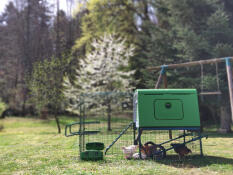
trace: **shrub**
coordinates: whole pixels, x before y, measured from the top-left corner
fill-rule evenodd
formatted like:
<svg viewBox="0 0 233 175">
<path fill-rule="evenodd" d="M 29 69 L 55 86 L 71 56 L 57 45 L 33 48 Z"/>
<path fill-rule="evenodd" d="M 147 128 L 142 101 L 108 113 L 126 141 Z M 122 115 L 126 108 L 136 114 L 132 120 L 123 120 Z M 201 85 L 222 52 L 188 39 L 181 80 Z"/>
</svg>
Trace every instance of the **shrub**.
<svg viewBox="0 0 233 175">
<path fill-rule="evenodd" d="M 3 102 L 2 101 L 0 98 L 0 117 L 2 113 L 7 109 L 7 105 Z"/>
</svg>

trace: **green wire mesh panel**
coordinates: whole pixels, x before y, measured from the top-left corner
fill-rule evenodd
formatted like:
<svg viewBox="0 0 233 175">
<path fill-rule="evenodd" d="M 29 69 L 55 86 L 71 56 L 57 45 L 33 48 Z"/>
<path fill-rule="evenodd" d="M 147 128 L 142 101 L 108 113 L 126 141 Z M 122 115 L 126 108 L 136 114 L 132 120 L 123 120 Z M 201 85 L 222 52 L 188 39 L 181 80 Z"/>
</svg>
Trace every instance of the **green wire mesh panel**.
<svg viewBox="0 0 233 175">
<path fill-rule="evenodd" d="M 132 122 L 132 94 L 128 93 L 118 93 L 114 92 L 112 93 L 106 93 L 84 94 L 82 97 L 85 107 L 81 108 L 86 110 L 81 112 L 80 111 L 81 116 L 84 119 L 80 127 L 86 132 L 95 131 L 97 132 L 94 134 L 89 134 L 81 135 L 79 141 L 80 148 L 81 152 L 85 152 L 90 149 L 90 143 L 103 143 L 105 147 L 104 150 L 108 146 L 119 136 L 120 132 Z M 131 126 L 118 141 L 114 145 L 108 152 L 107 157 L 113 157 L 120 158 L 124 156 L 122 152 L 121 147 L 131 145 L 133 144 L 133 130 Z M 83 153 L 82 156 L 89 153 Z M 99 122 L 92 122 L 97 121 Z"/>
</svg>

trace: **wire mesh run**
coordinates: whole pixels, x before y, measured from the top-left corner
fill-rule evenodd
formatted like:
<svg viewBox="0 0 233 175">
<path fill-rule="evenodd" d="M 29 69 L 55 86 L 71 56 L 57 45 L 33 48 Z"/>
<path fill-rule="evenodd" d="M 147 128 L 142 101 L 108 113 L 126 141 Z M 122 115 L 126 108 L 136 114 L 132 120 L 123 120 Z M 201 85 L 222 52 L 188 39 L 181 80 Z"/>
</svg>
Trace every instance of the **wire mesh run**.
<svg viewBox="0 0 233 175">
<path fill-rule="evenodd" d="M 82 97 L 82 103 L 80 109 L 80 113 L 78 125 L 75 127 L 79 136 L 78 143 L 80 152 L 86 151 L 86 144 L 96 142 L 104 143 L 105 149 L 104 147 L 103 153 L 107 152 L 106 153 L 105 157 L 111 159 L 124 159 L 124 155 L 122 149 L 122 147 L 133 145 L 137 136 L 138 132 L 132 124 L 133 118 L 133 107 L 132 103 L 133 99 L 133 95 L 129 93 L 115 93 L 113 94 L 109 93 L 103 94 L 92 94 L 86 95 Z M 171 135 L 168 130 L 144 130 L 141 139 L 141 143 L 144 144 L 148 142 L 152 142 L 156 144 L 160 144 L 168 141 L 171 139 Z M 194 132 L 185 131 L 188 135 L 184 138 L 182 137 L 176 140 L 166 143 L 162 145 L 165 149 L 171 148 L 171 143 L 184 143 L 184 142 L 192 139 L 198 135 Z M 200 147 L 199 140 L 195 142 L 191 142 L 186 145 L 192 152 L 192 154 L 200 154 Z M 172 138 L 178 137 L 184 134 L 184 130 L 172 130 Z M 167 157 L 177 155 L 173 149 L 170 149 L 167 153 Z M 98 103 L 94 100 L 91 99 L 99 99 Z"/>
</svg>

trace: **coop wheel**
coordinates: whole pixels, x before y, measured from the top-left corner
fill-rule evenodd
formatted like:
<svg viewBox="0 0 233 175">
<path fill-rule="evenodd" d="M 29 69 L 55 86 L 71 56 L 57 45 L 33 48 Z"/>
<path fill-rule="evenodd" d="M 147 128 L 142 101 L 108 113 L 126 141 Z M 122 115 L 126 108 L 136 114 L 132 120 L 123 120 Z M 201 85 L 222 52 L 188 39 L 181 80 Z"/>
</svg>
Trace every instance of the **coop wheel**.
<svg viewBox="0 0 233 175">
<path fill-rule="evenodd" d="M 166 151 L 164 147 L 160 145 L 156 145 L 156 149 L 153 153 L 153 159 L 156 160 L 160 160 L 166 157 Z"/>
<path fill-rule="evenodd" d="M 160 145 L 158 145 L 153 142 L 149 141 L 150 142 L 146 142 L 145 145 L 151 145 L 153 149 L 150 151 L 152 151 L 151 153 L 152 155 L 150 157 L 155 160 L 160 160 L 166 157 L 166 151 L 164 147 Z"/>
</svg>

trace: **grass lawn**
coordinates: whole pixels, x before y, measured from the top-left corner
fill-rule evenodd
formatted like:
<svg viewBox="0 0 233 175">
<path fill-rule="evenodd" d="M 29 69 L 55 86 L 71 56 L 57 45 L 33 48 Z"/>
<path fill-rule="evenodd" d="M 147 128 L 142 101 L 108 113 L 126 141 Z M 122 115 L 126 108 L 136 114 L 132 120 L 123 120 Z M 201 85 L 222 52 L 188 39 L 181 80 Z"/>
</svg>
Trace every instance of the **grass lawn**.
<svg viewBox="0 0 233 175">
<path fill-rule="evenodd" d="M 111 156 L 106 157 L 105 160 L 96 162 L 87 161 L 80 161 L 79 156 L 77 140 L 77 137 L 72 137 L 66 138 L 64 135 L 64 129 L 62 134 L 57 134 L 57 129 L 54 121 L 25 118 L 7 118 L 0 121 L 4 125 L 4 129 L 0 133 L 0 175 L 11 174 L 65 174 L 78 174 L 82 175 L 101 174 L 115 174 L 119 175 L 124 174 L 128 174 L 139 175 L 146 174 L 150 175 L 155 174 L 195 174 L 226 174 L 233 175 L 233 134 L 223 134 L 225 135 L 216 134 L 213 129 L 206 132 L 210 135 L 208 139 L 203 139 L 203 146 L 205 157 L 201 158 L 198 156 L 189 156 L 180 161 L 176 155 L 169 156 L 164 160 L 157 162 L 149 160 L 128 160 L 112 158 Z M 72 121 L 68 121 L 62 121 L 63 125 Z"/>
</svg>

